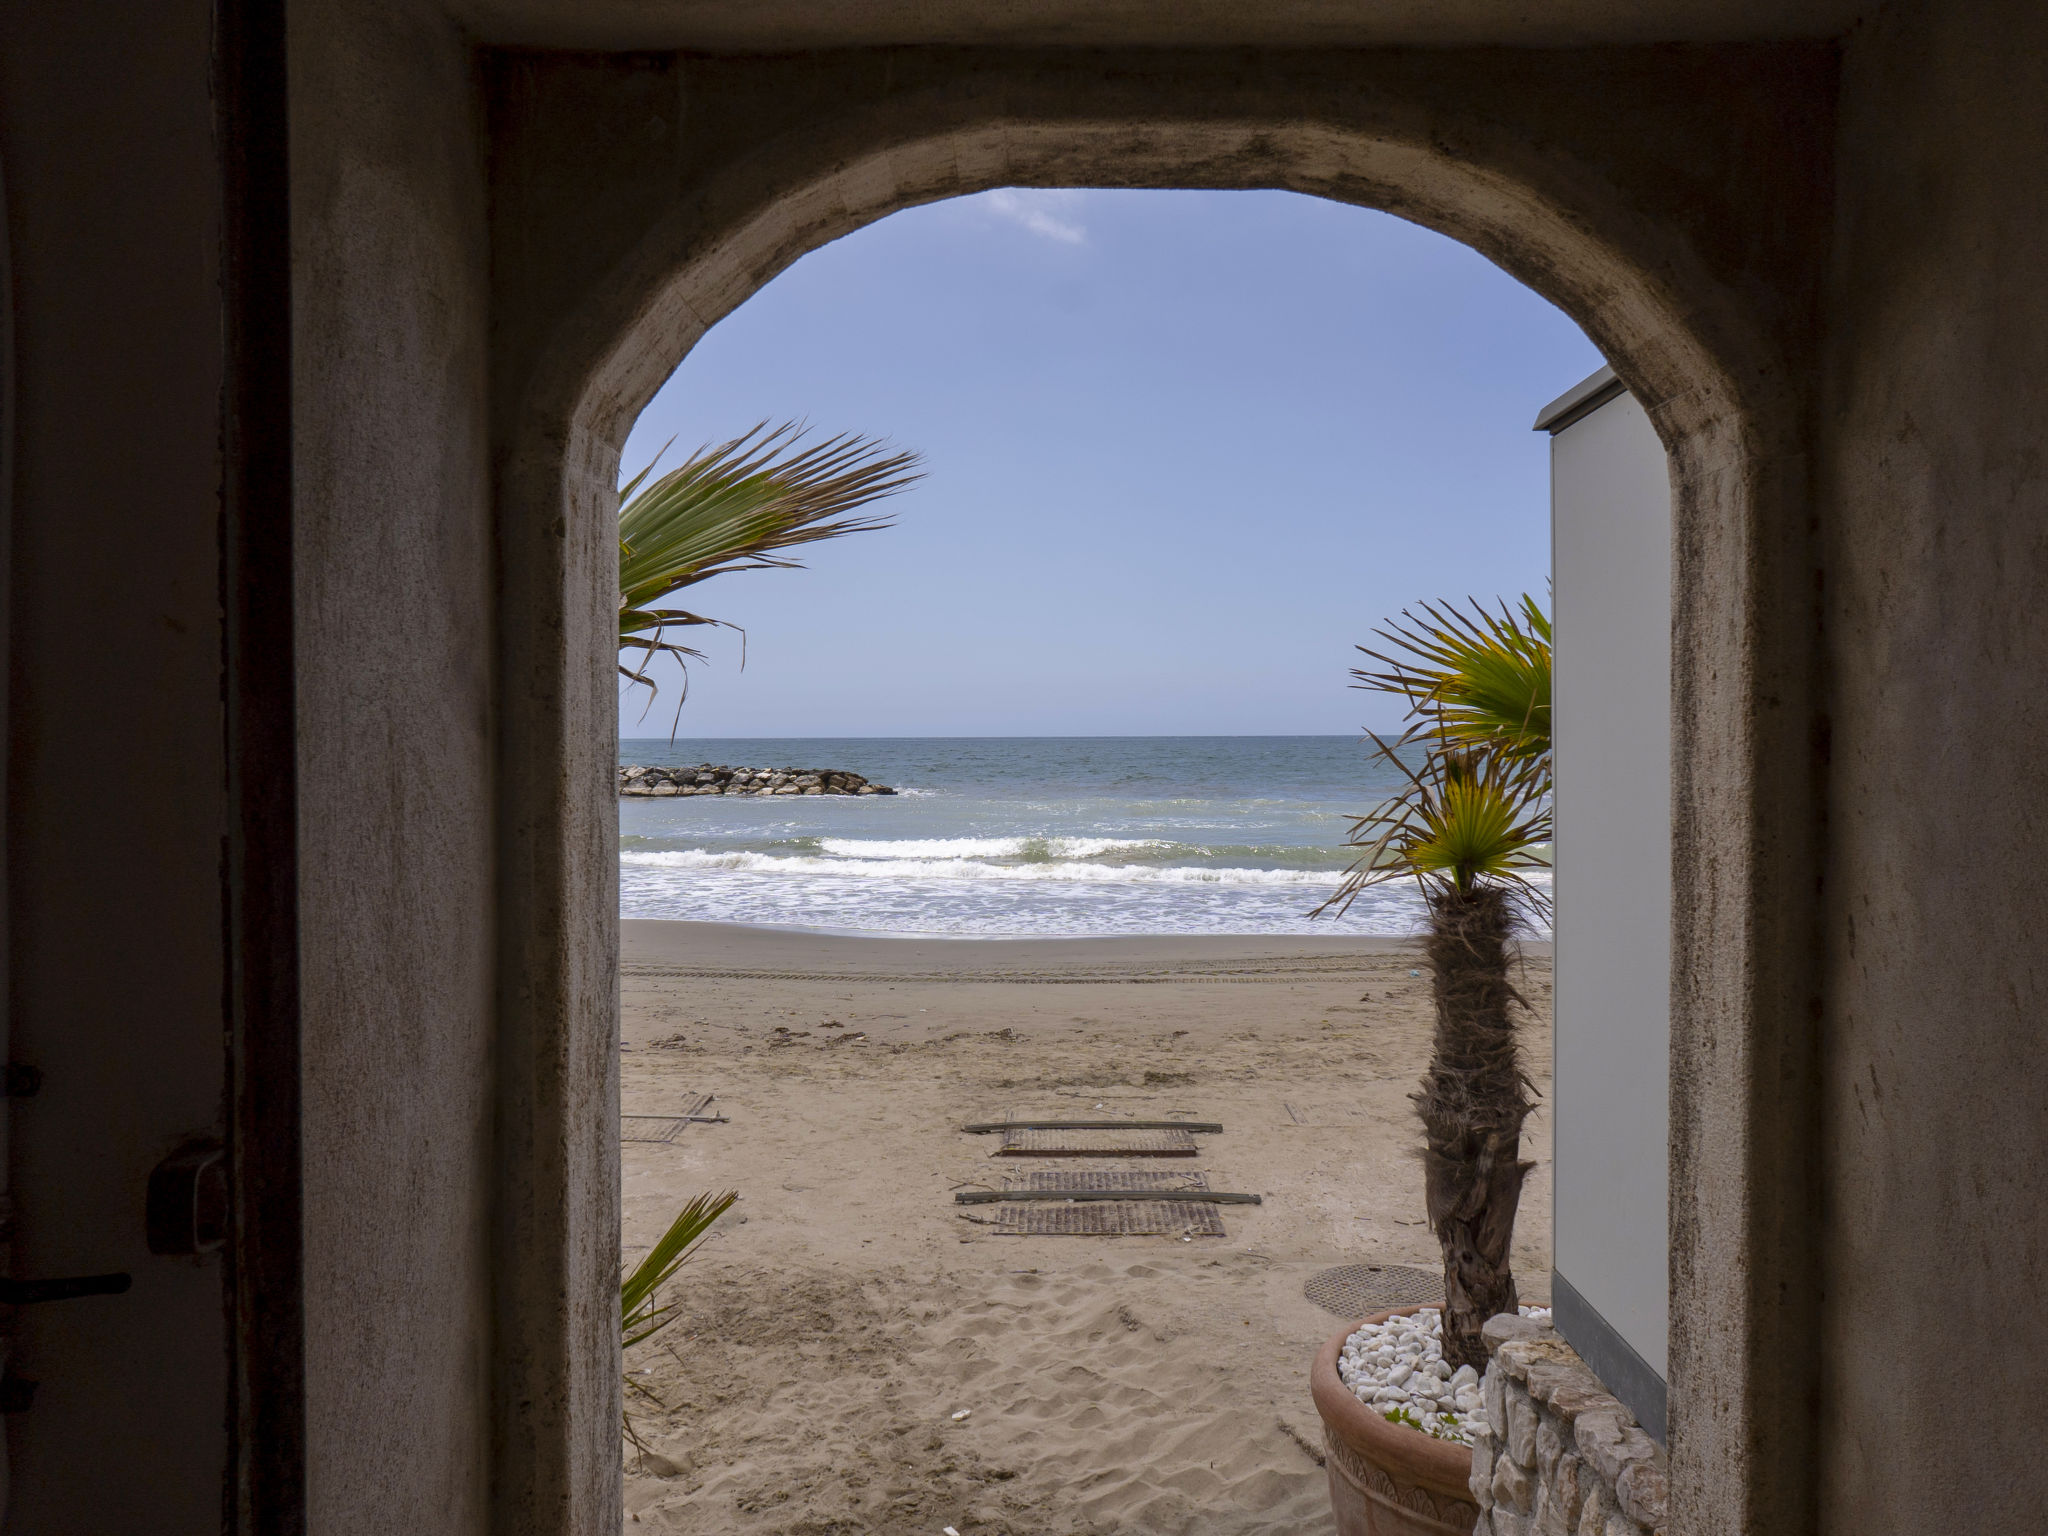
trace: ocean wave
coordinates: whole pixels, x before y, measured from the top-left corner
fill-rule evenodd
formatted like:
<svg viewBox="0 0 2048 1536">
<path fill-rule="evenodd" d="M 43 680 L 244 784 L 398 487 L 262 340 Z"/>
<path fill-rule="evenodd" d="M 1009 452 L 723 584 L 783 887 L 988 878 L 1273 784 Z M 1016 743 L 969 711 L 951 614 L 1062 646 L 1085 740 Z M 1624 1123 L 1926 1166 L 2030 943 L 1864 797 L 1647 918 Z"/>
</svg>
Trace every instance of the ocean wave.
<svg viewBox="0 0 2048 1536">
<path fill-rule="evenodd" d="M 1168 847 L 1158 840 L 1104 837 L 1019 836 L 999 838 L 907 839 L 865 839 L 826 837 L 816 840 L 822 851 L 841 857 L 898 860 L 938 860 L 988 858 L 1059 859 L 1086 859 L 1113 852 Z"/>
<path fill-rule="evenodd" d="M 800 875 L 902 879 L 1053 881 L 1111 884 L 1334 886 L 1341 878 L 1341 871 L 1148 864 L 1100 864 L 1073 858 L 1003 865 L 965 856 L 925 857 L 893 855 L 877 858 L 825 857 L 695 849 L 621 852 L 621 865 L 651 868 L 739 872 L 767 875 Z"/>
</svg>

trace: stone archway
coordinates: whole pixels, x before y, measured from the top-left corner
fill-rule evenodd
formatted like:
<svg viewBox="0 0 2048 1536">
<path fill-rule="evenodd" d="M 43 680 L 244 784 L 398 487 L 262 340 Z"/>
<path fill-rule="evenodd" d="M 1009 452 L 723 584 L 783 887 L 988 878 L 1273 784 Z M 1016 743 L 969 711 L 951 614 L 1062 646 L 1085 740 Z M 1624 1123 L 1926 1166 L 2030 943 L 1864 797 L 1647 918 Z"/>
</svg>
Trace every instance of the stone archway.
<svg viewBox="0 0 2048 1536">
<path fill-rule="evenodd" d="M 620 443 L 641 407 L 704 331 L 804 252 L 902 207 L 1004 185 L 1287 189 L 1392 211 L 1470 244 L 1574 315 L 1649 409 L 1670 454 L 1675 495 L 1672 1425 L 1675 1508 L 1687 1533 L 1796 1529 L 1810 1510 L 1811 1277 L 1812 889 L 1820 773 L 1810 703 L 1816 624 L 1803 433 L 1810 412 L 1812 311 L 1826 235 L 1829 56 L 1799 46 L 1532 53 L 1132 54 L 889 50 L 778 59 L 500 55 L 491 62 L 495 336 L 493 391 L 500 539 L 500 674 L 500 1330 L 498 1508 L 506 1531 L 598 1530 L 617 1520 L 615 1332 L 605 1307 L 616 1259 L 615 822 L 612 813 L 613 494 Z"/>
</svg>

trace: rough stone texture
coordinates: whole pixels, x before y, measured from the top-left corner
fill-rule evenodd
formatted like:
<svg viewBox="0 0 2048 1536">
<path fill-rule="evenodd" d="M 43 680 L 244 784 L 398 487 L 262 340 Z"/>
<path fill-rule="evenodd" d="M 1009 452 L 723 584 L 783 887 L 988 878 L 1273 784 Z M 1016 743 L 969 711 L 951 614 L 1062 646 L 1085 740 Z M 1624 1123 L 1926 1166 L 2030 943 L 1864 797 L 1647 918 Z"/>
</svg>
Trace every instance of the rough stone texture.
<svg viewBox="0 0 2048 1536">
<path fill-rule="evenodd" d="M 1496 1442 L 1492 1435 L 1480 1435 L 1475 1440 L 1472 1449 L 1471 1487 L 1475 1500 L 1483 1510 L 1491 1507 L 1493 1500 L 1491 1488 L 1495 1457 L 1494 1450 Z"/>
<path fill-rule="evenodd" d="M 1550 1480 L 1550 1504 L 1558 1511 L 1563 1523 L 1562 1528 L 1567 1534 L 1575 1530 L 1584 1505 L 1589 1478 L 1583 1459 L 1571 1452 L 1564 1452 Z"/>
<path fill-rule="evenodd" d="M 1658 1449 L 1654 1441 L 1636 1425 L 1625 1409 L 1611 1399 L 1606 1407 L 1596 1405 L 1576 1418 L 1574 1425 L 1575 1439 L 1581 1453 L 1607 1483 L 1614 1484 L 1630 1464 L 1656 1456 Z"/>
<path fill-rule="evenodd" d="M 1639 1429 L 1559 1335 L 1547 1329 L 1495 1330 L 1488 1324 L 1491 1359 L 1482 1385 L 1489 1403 L 1501 1402 L 1507 1433 L 1501 1436 L 1489 1409 L 1488 1432 L 1480 1436 L 1473 1451 L 1473 1488 L 1483 1507 L 1492 1499 L 1496 1530 L 1508 1536 L 1605 1536 L 1618 1520 L 1628 1530 L 1661 1528 L 1667 1519 L 1668 1487 L 1665 1453 Z"/>
<path fill-rule="evenodd" d="M 1588 1476 L 1583 1482 L 1581 1510 L 1574 1536 L 1603 1536 L 1606 1521 L 1617 1507 L 1609 1489 L 1596 1478 Z"/>
<path fill-rule="evenodd" d="M 1669 1491 L 1667 1475 L 1661 1457 L 1635 1462 L 1625 1468 L 1615 1484 L 1617 1500 L 1623 1512 L 1640 1524 L 1651 1526 L 1661 1524 L 1666 1517 Z"/>
<path fill-rule="evenodd" d="M 476 124 L 461 102 L 470 62 L 462 35 L 431 10 L 308 1 L 293 12 L 296 319 L 298 635 L 303 1032 L 309 1525 L 316 1530 L 471 1529 L 486 1520 L 491 1489 L 489 1379 L 494 1272 L 491 1261 L 497 1012 L 495 934 L 475 914 L 493 907 L 495 734 L 488 423 L 485 211 L 475 173 Z"/>
<path fill-rule="evenodd" d="M 1529 1470 L 1506 1456 L 1495 1463 L 1491 1485 L 1492 1503 L 1497 1509 L 1501 1507 L 1516 1513 L 1525 1513 L 1532 1509 L 1536 1483 Z"/>
<path fill-rule="evenodd" d="M 1833 685 L 1826 890 L 1827 1022 L 1818 1120 L 1834 1132 L 1825 1160 L 1816 1329 L 1825 1356 L 1816 1522 L 1828 1536 L 1968 1528 L 1997 1536 L 2048 1529 L 2048 1458 L 2041 1454 L 2048 1262 L 2048 1061 L 2040 1033 L 2048 996 L 2039 943 L 2048 901 L 2048 820 L 2035 787 L 2048 734 L 2048 698 L 2019 682 L 2048 668 L 2048 630 L 2037 618 L 2048 571 L 2048 459 L 2043 456 L 2048 309 L 2037 274 L 2048 270 L 2048 8 L 2025 0 L 1885 7 L 1845 56 L 1838 250 L 1827 306 L 1831 338 L 1819 465 L 1827 495 L 1825 635 Z M 1674 1510 L 1700 1498 L 1698 1478 L 1675 1460 Z M 1961 795 L 1923 793 L 1932 783 L 1969 788 Z"/>
<path fill-rule="evenodd" d="M 1534 1467 L 1536 1460 L 1537 1409 L 1525 1394 L 1510 1389 L 1506 1396 L 1507 1424 L 1505 1450 L 1508 1458 L 1523 1467 Z"/>
<path fill-rule="evenodd" d="M 1542 1320 L 1511 1312 L 1497 1315 L 1485 1321 L 1482 1327 L 1482 1336 L 1491 1351 L 1510 1341 L 1537 1337 L 1549 1330 L 1549 1325 Z"/>
<path fill-rule="evenodd" d="M 860 774 L 838 769 L 762 769 L 707 764 L 684 767 L 621 765 L 617 772 L 618 792 L 622 797 L 655 797 L 681 795 L 785 795 L 790 794 L 894 796 L 896 789 L 872 783 Z"/>
<path fill-rule="evenodd" d="M 1482 1399 L 1486 1421 L 1493 1435 L 1504 1439 L 1507 1433 L 1507 1413 L 1505 1391 L 1505 1376 L 1500 1372 L 1488 1371 L 1482 1379 Z"/>
</svg>

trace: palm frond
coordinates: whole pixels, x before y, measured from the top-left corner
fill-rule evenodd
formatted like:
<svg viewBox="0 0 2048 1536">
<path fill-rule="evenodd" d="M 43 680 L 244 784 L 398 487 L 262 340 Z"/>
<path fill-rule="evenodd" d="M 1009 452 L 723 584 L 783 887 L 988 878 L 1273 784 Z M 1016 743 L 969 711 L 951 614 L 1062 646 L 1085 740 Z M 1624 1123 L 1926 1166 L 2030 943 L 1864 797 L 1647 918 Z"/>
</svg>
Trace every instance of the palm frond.
<svg viewBox="0 0 2048 1536">
<path fill-rule="evenodd" d="M 692 1248 L 739 1198 L 735 1190 L 716 1195 L 705 1194 L 695 1197 L 682 1210 L 654 1246 L 621 1281 L 621 1317 L 622 1347 L 632 1347 L 673 1322 L 673 1305 L 656 1305 L 657 1294 L 687 1259 Z"/>
<path fill-rule="evenodd" d="M 681 466 L 642 486 L 646 471 L 629 484 L 620 514 L 622 634 L 654 626 L 650 605 L 688 585 L 741 570 L 795 567 L 801 562 L 779 552 L 802 545 L 890 526 L 889 518 L 848 515 L 921 479 L 920 456 L 853 434 L 839 434 L 804 448 L 805 428 L 792 422 L 771 429 L 764 423 L 725 444 L 702 449 Z"/>
<path fill-rule="evenodd" d="M 1453 605 L 1421 604 L 1421 617 L 1405 609 L 1400 621 L 1375 632 L 1391 649 L 1356 648 L 1387 670 L 1353 669 L 1357 688 L 1398 694 L 1408 701 L 1411 713 L 1433 717 L 1441 740 L 1470 745 L 1487 743 L 1510 757 L 1532 759 L 1549 755 L 1551 734 L 1552 636 L 1550 620 L 1534 599 L 1524 594 L 1519 615 L 1503 603 L 1497 615 L 1472 602 L 1469 613 Z"/>
<path fill-rule="evenodd" d="M 1331 910 L 1341 915 L 1364 889 L 1396 879 L 1415 878 L 1424 888 L 1468 892 L 1483 883 L 1506 886 L 1537 911 L 1547 906 L 1545 895 L 1527 876 L 1548 866 L 1541 852 L 1552 836 L 1548 760 L 1512 757 L 1485 746 L 1434 746 L 1415 767 L 1403 759 L 1400 749 L 1434 737 L 1434 726 L 1425 722 L 1391 744 L 1374 734 L 1375 754 L 1394 767 L 1406 781 L 1403 788 L 1379 807 L 1354 821 L 1344 845 L 1362 850 L 1338 890 L 1311 915 Z"/>
<path fill-rule="evenodd" d="M 920 455 L 846 433 L 803 448 L 806 429 L 793 422 L 770 429 L 763 423 L 736 439 L 699 450 L 687 463 L 648 482 L 652 463 L 622 486 L 620 518 L 620 648 L 644 652 L 637 665 L 619 664 L 620 675 L 654 695 L 658 687 L 646 664 L 664 654 L 684 665 L 684 688 L 687 692 L 687 659 L 704 659 L 702 652 L 666 638 L 669 630 L 702 626 L 737 627 L 723 620 L 679 608 L 653 606 L 668 595 L 717 575 L 749 570 L 798 567 L 802 563 L 778 551 L 890 526 L 889 518 L 847 515 L 920 480 Z"/>
</svg>

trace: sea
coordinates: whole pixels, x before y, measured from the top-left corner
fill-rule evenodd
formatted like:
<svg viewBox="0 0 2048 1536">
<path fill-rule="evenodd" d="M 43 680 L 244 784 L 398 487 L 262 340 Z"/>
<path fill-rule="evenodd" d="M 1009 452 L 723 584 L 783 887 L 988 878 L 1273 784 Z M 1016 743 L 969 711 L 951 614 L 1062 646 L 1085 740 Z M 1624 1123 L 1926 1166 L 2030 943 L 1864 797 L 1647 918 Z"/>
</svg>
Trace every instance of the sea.
<svg viewBox="0 0 2048 1536">
<path fill-rule="evenodd" d="M 675 797 L 619 800 L 623 917 L 702 920 L 844 932 L 991 937 L 1154 935 L 1410 934 L 1420 930 L 1421 898 L 1410 880 L 1367 889 L 1342 913 L 1313 914 L 1336 890 L 1356 854 L 1341 845 L 1351 822 L 1397 788 L 1396 770 L 1372 757 L 1369 741 L 1353 736 L 1226 737 L 626 739 L 620 743 L 620 763 L 847 769 L 899 790 L 895 796 Z"/>
</svg>

